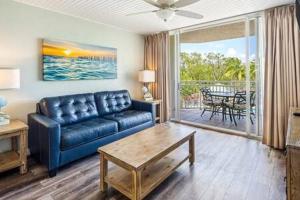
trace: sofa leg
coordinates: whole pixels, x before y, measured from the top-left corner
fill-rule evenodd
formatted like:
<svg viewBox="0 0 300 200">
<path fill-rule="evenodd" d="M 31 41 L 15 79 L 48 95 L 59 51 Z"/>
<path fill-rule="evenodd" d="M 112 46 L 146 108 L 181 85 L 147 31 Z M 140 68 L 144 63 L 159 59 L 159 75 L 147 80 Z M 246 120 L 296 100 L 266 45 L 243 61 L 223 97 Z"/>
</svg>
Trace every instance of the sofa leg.
<svg viewBox="0 0 300 200">
<path fill-rule="evenodd" d="M 48 173 L 49 177 L 51 178 L 55 176 L 56 176 L 57 172 L 57 169 L 52 169 L 54 170 L 50 170 Z"/>
</svg>

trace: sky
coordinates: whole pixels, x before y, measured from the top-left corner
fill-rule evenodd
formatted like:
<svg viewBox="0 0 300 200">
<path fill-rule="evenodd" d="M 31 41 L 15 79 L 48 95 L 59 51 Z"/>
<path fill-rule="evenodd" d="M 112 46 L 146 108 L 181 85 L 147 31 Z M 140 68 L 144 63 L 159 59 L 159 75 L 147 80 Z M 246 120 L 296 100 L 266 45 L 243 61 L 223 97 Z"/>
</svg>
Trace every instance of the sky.
<svg viewBox="0 0 300 200">
<path fill-rule="evenodd" d="M 245 62 L 246 48 L 245 49 L 246 45 L 245 37 L 241 38 L 240 38 L 225 40 L 216 41 L 203 43 L 181 43 L 181 52 L 191 53 L 195 52 L 203 54 L 207 54 L 211 52 L 218 53 L 225 55 L 225 57 L 236 57 L 240 58 L 243 62 Z M 249 53 L 250 59 L 255 59 L 256 51 L 256 39 L 255 35 L 250 37 L 250 42 Z"/>
<path fill-rule="evenodd" d="M 110 57 L 116 58 L 117 50 L 118 49 L 111 48 L 92 45 L 83 44 L 70 42 L 61 41 L 49 40 L 44 40 L 43 43 L 43 55 L 53 56 L 74 57 L 74 58 L 82 56 L 93 56 L 97 57 L 101 56 Z"/>
</svg>

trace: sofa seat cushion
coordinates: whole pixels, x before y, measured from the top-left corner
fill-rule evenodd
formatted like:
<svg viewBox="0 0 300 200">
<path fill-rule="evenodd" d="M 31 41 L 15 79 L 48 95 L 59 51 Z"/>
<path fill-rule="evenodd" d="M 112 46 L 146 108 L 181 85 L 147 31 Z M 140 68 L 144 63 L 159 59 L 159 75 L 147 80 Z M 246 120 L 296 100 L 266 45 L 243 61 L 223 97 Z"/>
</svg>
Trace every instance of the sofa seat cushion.
<svg viewBox="0 0 300 200">
<path fill-rule="evenodd" d="M 118 125 L 119 131 L 125 130 L 142 124 L 147 122 L 152 121 L 152 114 L 149 112 L 133 110 L 128 110 L 118 113 L 116 113 L 104 116 L 103 118 L 111 120 L 118 122 Z"/>
<path fill-rule="evenodd" d="M 118 124 L 114 121 L 112 121 L 100 118 L 96 118 L 74 124 L 61 127 L 61 149 L 64 150 L 83 144 L 87 143 L 100 138 L 111 135 L 117 132 L 118 130 Z"/>
</svg>

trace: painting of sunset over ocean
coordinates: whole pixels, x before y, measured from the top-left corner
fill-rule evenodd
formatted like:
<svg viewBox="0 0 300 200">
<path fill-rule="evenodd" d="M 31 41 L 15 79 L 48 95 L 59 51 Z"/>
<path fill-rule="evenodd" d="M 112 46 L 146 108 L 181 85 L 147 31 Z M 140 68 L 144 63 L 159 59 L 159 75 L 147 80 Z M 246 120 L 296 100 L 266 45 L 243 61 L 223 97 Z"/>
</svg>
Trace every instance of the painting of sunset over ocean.
<svg viewBox="0 0 300 200">
<path fill-rule="evenodd" d="M 66 42 L 44 39 L 42 48 L 43 58 L 43 79 L 49 81 L 76 80 L 85 80 L 108 79 L 117 79 L 117 48 L 112 48 L 82 44 L 70 42 Z"/>
</svg>

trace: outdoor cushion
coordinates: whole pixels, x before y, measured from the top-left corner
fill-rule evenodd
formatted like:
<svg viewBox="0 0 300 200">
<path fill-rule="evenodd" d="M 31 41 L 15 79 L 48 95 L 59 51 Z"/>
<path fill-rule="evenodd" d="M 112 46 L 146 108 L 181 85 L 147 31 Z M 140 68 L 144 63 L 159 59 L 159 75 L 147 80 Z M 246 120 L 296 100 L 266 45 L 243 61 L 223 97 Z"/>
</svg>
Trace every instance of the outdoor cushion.
<svg viewBox="0 0 300 200">
<path fill-rule="evenodd" d="M 61 129 L 61 147 L 64 151 L 65 150 L 71 147 L 80 145 L 106 136 L 111 135 L 117 132 L 118 130 L 117 124 L 116 122 L 100 118 L 95 118 L 87 121 L 83 121 L 83 122 L 65 126 L 64 125 Z"/>
<path fill-rule="evenodd" d="M 201 102 L 205 105 L 212 106 L 212 105 L 217 106 L 221 106 L 222 104 L 222 100 L 215 99 L 214 101 L 204 100 Z"/>
<path fill-rule="evenodd" d="M 246 110 L 247 106 L 245 103 L 237 104 L 239 103 L 233 104 L 233 102 L 226 102 L 225 105 L 230 108 L 232 108 L 238 110 Z"/>
<path fill-rule="evenodd" d="M 149 112 L 133 110 L 128 110 L 118 113 L 116 113 L 104 116 L 104 118 L 118 122 L 119 131 L 125 130 L 142 124 L 147 122 L 152 121 L 152 114 Z"/>
</svg>

